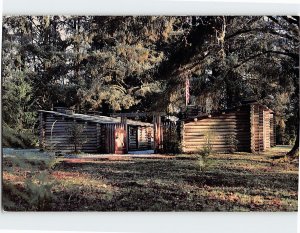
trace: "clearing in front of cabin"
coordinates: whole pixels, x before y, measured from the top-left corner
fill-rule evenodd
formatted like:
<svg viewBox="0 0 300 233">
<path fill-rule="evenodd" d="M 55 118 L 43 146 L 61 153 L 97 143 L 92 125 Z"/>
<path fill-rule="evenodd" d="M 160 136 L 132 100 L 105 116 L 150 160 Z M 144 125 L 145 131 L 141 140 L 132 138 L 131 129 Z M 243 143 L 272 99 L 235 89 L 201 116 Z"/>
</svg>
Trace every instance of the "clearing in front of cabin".
<svg viewBox="0 0 300 233">
<path fill-rule="evenodd" d="M 113 155 L 85 156 L 74 158 L 54 158 L 38 156 L 4 155 L 3 162 L 3 208 L 7 211 L 159 211 L 297 211 L 298 179 L 298 158 L 293 161 L 283 159 L 276 159 L 276 157 L 284 154 L 291 148 L 283 147 L 276 147 L 267 152 L 260 154 L 241 153 L 227 154 L 213 154 L 199 164 L 199 157 L 192 155 L 171 155 L 119 156 Z"/>
</svg>

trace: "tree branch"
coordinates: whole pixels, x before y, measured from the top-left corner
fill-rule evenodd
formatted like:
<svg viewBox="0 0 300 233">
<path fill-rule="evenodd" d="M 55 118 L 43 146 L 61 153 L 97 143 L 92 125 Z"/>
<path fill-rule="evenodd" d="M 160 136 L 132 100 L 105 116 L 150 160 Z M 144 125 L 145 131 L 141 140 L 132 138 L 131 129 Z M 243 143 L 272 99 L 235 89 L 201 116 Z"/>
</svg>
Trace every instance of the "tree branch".
<svg viewBox="0 0 300 233">
<path fill-rule="evenodd" d="M 232 34 L 227 36 L 227 35 L 225 36 L 225 40 L 227 40 L 233 37 L 243 34 L 251 32 L 257 30 L 255 29 L 250 28 L 248 29 L 239 30 Z"/>
<path fill-rule="evenodd" d="M 294 54 L 289 52 L 277 51 L 270 50 L 266 50 L 262 52 L 254 55 L 247 58 L 237 65 L 236 65 L 232 68 L 236 69 L 238 68 L 249 61 L 254 59 L 260 56 L 270 53 L 283 55 L 288 56 L 295 60 L 297 63 L 297 58 L 299 61 L 299 58 L 297 54 Z"/>
<path fill-rule="evenodd" d="M 290 18 L 286 16 L 282 16 L 282 18 L 290 24 L 293 24 L 298 26 L 299 28 L 299 17 L 296 17 Z"/>
</svg>

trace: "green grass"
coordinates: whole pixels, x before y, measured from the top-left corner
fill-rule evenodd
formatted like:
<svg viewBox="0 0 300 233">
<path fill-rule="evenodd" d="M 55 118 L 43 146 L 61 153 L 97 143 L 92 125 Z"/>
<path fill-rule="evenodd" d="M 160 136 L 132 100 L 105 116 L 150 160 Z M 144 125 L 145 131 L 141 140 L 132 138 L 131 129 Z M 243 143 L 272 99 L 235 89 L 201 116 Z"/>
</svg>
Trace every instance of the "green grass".
<svg viewBox="0 0 300 233">
<path fill-rule="evenodd" d="M 208 165 L 201 170 L 195 156 L 191 155 L 182 155 L 158 159 L 134 158 L 90 159 L 61 159 L 57 161 L 50 161 L 23 159 L 23 163 L 17 163 L 10 158 L 4 158 L 3 188 L 4 210 L 24 210 L 75 211 L 297 211 L 298 177 L 298 161 L 273 160 L 272 156 L 284 154 L 289 148 L 274 148 L 268 152 L 258 155 L 247 153 L 223 154 L 214 154 L 208 157 Z M 35 196 L 35 200 L 30 201 Z"/>
</svg>

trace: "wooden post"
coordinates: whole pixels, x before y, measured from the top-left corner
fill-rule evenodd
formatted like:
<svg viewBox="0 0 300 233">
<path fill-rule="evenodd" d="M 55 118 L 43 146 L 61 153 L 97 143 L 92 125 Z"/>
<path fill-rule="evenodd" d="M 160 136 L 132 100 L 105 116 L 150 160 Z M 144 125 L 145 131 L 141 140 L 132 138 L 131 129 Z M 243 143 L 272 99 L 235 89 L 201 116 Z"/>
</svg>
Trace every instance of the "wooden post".
<svg viewBox="0 0 300 233">
<path fill-rule="evenodd" d="M 153 130 L 154 142 L 153 140 L 154 146 L 154 153 L 156 153 L 157 152 L 156 147 L 156 117 L 157 116 L 153 115 Z"/>
<path fill-rule="evenodd" d="M 155 153 L 159 153 L 160 149 L 162 149 L 161 146 L 162 140 L 161 136 L 162 137 L 161 117 L 160 114 L 156 114 L 153 116 L 154 132 L 154 149 Z"/>
<path fill-rule="evenodd" d="M 123 126 L 125 131 L 124 140 L 124 153 L 127 154 L 128 152 L 128 136 L 129 138 L 128 132 L 127 121 L 127 117 L 125 116 L 121 116 L 121 123 Z"/>
<path fill-rule="evenodd" d="M 163 148 L 163 126 L 161 121 L 161 117 L 159 114 L 159 126 L 160 130 L 159 128 L 160 132 L 160 138 L 159 136 L 160 139 L 159 146 L 160 152 Z"/>
<path fill-rule="evenodd" d="M 276 146 L 276 121 L 275 114 L 273 114 L 273 126 L 272 124 L 273 128 L 273 146 Z"/>
<path fill-rule="evenodd" d="M 276 124 L 275 117 L 274 113 L 270 113 L 270 146 L 273 147 L 276 145 Z"/>
</svg>

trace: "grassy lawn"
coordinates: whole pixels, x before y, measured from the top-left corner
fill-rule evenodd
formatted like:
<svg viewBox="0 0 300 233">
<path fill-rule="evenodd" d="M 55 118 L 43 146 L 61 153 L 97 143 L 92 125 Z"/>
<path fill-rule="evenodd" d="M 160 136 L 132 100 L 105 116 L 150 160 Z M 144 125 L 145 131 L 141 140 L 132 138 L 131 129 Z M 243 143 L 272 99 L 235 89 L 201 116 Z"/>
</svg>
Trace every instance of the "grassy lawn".
<svg viewBox="0 0 300 233">
<path fill-rule="evenodd" d="M 298 175 L 298 161 L 275 160 L 271 157 L 284 154 L 290 148 L 282 147 L 276 147 L 266 153 L 258 155 L 247 153 L 223 154 L 216 154 L 210 155 L 204 169 L 200 169 L 198 160 L 192 155 L 186 155 L 168 156 L 160 158 L 135 158 L 115 156 L 99 158 L 69 159 L 65 158 L 57 159 L 22 158 L 3 157 L 3 206 L 5 210 L 11 210 L 82 211 L 297 211 Z"/>
</svg>

